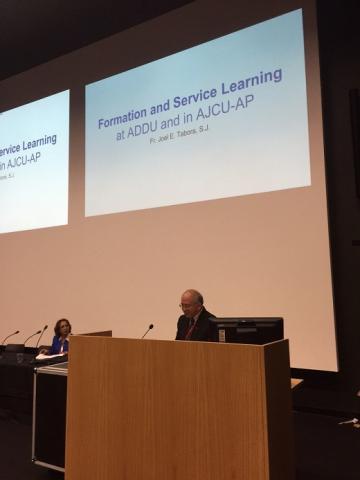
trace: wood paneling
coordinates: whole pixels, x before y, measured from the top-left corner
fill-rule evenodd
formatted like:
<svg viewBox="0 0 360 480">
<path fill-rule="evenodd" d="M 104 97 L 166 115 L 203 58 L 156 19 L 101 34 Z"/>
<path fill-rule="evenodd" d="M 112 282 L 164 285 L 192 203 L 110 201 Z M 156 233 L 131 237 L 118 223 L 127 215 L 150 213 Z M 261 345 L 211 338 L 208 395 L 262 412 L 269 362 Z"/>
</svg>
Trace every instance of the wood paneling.
<svg viewBox="0 0 360 480">
<path fill-rule="evenodd" d="M 272 449 L 273 455 L 288 455 L 290 431 L 285 427 L 286 437 L 270 437 L 267 417 L 272 415 L 272 405 L 266 403 L 266 389 L 272 389 L 272 382 L 286 391 L 290 390 L 289 365 L 279 369 L 281 380 L 274 378 L 273 371 L 266 380 L 265 347 L 244 345 L 86 337 L 72 337 L 69 363 L 66 459 L 66 480 L 90 479 L 95 480 L 236 480 L 289 479 L 293 477 L 281 475 L 269 477 L 269 443 L 276 442 L 277 448 Z M 277 422 L 289 421 L 289 412 L 276 410 Z M 278 342 L 267 346 L 266 361 L 271 361 L 271 352 L 284 343 Z M 275 459 L 278 470 L 282 460 Z M 278 397 L 285 393 L 280 391 Z"/>
</svg>

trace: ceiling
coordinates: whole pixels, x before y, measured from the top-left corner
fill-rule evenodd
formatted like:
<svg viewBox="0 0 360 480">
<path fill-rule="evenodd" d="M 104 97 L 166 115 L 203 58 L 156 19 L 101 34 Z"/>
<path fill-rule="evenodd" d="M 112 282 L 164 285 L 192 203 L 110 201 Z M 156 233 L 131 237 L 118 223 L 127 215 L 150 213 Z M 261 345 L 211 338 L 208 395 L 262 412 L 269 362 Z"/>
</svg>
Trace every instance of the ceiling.
<svg viewBox="0 0 360 480">
<path fill-rule="evenodd" d="M 191 2 L 190 0 L 58 0 L 0 0 L 0 81 L 40 64 L 114 34 Z"/>
</svg>

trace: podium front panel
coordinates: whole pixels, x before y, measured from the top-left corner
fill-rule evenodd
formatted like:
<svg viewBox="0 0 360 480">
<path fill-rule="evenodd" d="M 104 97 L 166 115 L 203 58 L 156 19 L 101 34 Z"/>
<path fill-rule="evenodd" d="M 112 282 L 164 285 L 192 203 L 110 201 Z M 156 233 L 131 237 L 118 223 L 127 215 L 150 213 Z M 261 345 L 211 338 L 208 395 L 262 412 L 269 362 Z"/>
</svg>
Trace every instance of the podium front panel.
<svg viewBox="0 0 360 480">
<path fill-rule="evenodd" d="M 227 480 L 269 480 L 269 442 L 279 442 L 283 445 L 282 455 L 286 455 L 289 443 L 288 438 L 269 438 L 268 420 L 269 412 L 266 389 L 272 387 L 266 383 L 265 358 L 265 347 L 271 358 L 271 350 L 284 349 L 283 341 L 268 346 L 123 339 L 108 338 L 74 337 L 71 341 L 71 352 L 69 360 L 66 457 L 66 480 L 75 480 L 79 478 L 137 480 Z M 289 366 L 280 365 L 278 375 L 285 378 L 290 373 Z M 285 408 L 282 414 L 285 418 L 289 413 Z M 290 381 L 288 377 L 288 391 L 290 399 Z M 292 476 L 281 476 L 287 480 Z"/>
</svg>

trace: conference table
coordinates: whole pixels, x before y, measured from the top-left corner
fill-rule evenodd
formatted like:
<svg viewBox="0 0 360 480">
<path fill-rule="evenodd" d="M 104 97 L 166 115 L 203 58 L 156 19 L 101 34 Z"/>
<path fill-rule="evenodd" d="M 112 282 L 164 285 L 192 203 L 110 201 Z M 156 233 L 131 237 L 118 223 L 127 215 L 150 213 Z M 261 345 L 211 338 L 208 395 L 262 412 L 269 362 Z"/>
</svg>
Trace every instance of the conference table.
<svg viewBox="0 0 360 480">
<path fill-rule="evenodd" d="M 20 419 L 28 423 L 32 422 L 33 429 L 32 452 L 31 459 L 33 463 L 64 472 L 65 453 L 66 388 L 67 364 L 61 363 L 67 360 L 67 356 L 43 361 L 36 361 L 37 349 L 25 348 L 23 352 L 2 352 L 0 360 L 0 415 Z M 39 375 L 41 372 L 48 375 Z M 55 436 L 54 431 L 58 432 Z"/>
<path fill-rule="evenodd" d="M 30 421 L 33 411 L 33 396 L 34 368 L 36 368 L 54 363 L 58 363 L 56 359 L 50 359 L 42 362 L 36 361 L 35 357 L 39 350 L 31 347 L 26 347 L 21 351 L 3 351 L 0 356 L 0 411 L 4 415 L 9 415 L 17 417 L 24 416 L 28 416 Z M 60 361 L 65 362 L 64 357 Z"/>
<path fill-rule="evenodd" d="M 26 416 L 31 417 L 33 412 L 33 398 L 34 368 L 43 367 L 49 365 L 66 362 L 68 358 L 60 357 L 36 362 L 35 357 L 38 353 L 38 349 L 33 347 L 24 347 L 20 345 L 21 349 L 13 349 L 14 345 L 7 345 L 6 348 L 0 346 L 0 414 L 16 416 Z M 103 331 L 89 332 L 79 334 L 87 336 L 99 336 L 112 337 L 112 330 L 101 330 Z"/>
</svg>

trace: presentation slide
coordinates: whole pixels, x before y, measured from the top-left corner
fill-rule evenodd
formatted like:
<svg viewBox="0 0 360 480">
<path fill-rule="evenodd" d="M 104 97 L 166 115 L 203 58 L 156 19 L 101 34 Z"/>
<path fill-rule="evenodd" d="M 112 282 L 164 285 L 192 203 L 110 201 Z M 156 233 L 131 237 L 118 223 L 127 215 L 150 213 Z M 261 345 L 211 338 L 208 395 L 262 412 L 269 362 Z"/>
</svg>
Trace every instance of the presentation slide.
<svg viewBox="0 0 360 480">
<path fill-rule="evenodd" d="M 296 10 L 291 12 L 139 67 L 86 86 L 86 216 L 150 208 L 309 186 L 311 182 L 310 169 L 302 10 Z"/>
<path fill-rule="evenodd" d="M 20 231 L 62 225 L 67 224 L 68 220 L 69 133 L 69 90 L 59 93 L 7 111 L 0 114 L 0 198 L 1 204 L 0 227 L 0 233 Z"/>
</svg>

